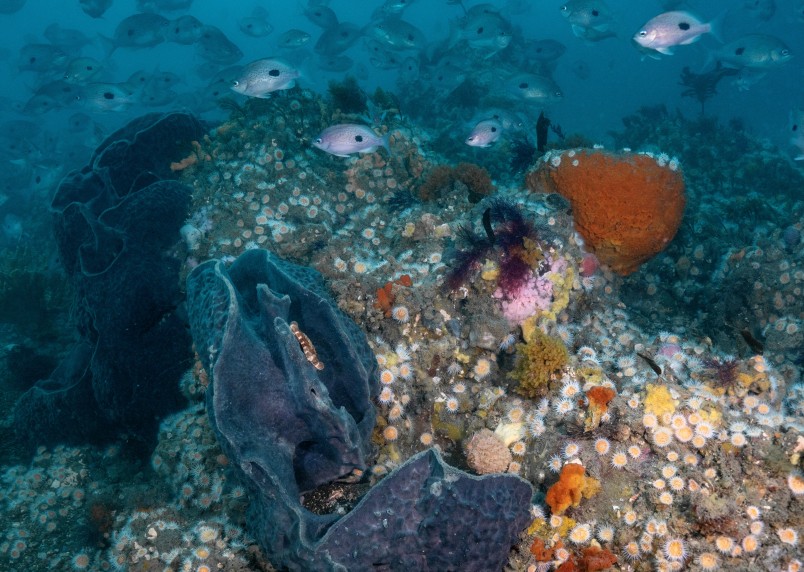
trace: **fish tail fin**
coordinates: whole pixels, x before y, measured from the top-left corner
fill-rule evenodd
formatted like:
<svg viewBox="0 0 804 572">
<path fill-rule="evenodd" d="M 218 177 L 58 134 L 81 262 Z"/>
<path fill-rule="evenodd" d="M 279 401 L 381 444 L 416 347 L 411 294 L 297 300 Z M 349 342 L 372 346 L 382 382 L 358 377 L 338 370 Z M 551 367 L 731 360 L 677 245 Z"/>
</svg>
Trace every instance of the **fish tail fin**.
<svg viewBox="0 0 804 572">
<path fill-rule="evenodd" d="M 708 70 L 717 66 L 718 60 L 717 53 L 707 48 L 706 54 L 706 58 L 701 69 L 702 72 Z"/>
<path fill-rule="evenodd" d="M 390 139 L 391 135 L 390 130 L 389 132 L 385 134 L 382 138 L 382 146 L 385 148 L 389 155 L 393 154 L 392 153 L 390 145 Z"/>
<path fill-rule="evenodd" d="M 98 40 L 104 52 L 106 61 L 110 58 L 116 49 L 116 44 L 112 39 L 101 34 L 98 34 Z"/>
<path fill-rule="evenodd" d="M 723 42 L 722 35 L 723 26 L 728 10 L 722 10 L 713 20 L 709 22 L 709 28 L 710 26 L 709 34 L 717 41 L 722 44 Z"/>
</svg>

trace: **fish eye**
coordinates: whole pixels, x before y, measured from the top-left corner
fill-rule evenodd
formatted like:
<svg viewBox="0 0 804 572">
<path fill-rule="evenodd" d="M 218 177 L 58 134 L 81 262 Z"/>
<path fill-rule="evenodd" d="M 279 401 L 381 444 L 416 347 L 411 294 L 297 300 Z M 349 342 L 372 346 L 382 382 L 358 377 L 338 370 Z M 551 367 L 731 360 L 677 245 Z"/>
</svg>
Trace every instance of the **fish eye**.
<svg viewBox="0 0 804 572">
<path fill-rule="evenodd" d="M 274 69 L 270 70 L 268 75 L 272 77 L 277 77 L 280 75 L 280 71 L 277 69 Z"/>
<path fill-rule="evenodd" d="M 569 10 L 568 5 L 564 4 L 560 9 L 563 12 L 567 12 Z"/>
<path fill-rule="evenodd" d="M 595 17 L 599 16 L 599 11 L 595 10 L 592 10 L 591 15 Z"/>
<path fill-rule="evenodd" d="M 641 37 L 646 37 L 647 35 L 647 31 L 645 30 L 640 30 L 638 34 L 640 38 Z"/>
<path fill-rule="evenodd" d="M 530 85 L 526 82 L 522 82 L 524 83 L 520 83 L 518 87 L 521 89 L 527 89 L 529 86 Z"/>
<path fill-rule="evenodd" d="M 239 82 L 236 80 L 234 80 L 232 85 L 235 87 L 239 86 Z"/>
<path fill-rule="evenodd" d="M 477 34 L 479 35 L 483 33 L 484 29 L 483 27 L 479 27 L 476 31 Z"/>
<path fill-rule="evenodd" d="M 318 137 L 320 138 L 315 139 L 314 143 L 315 142 L 317 144 L 321 144 L 323 142 L 322 139 L 323 138 Z"/>
<path fill-rule="evenodd" d="M 363 137 L 360 135 L 356 135 L 355 137 L 355 141 L 357 142 L 361 142 L 363 141 Z"/>
<path fill-rule="evenodd" d="M 108 91 L 103 93 L 103 98 L 109 100 L 110 100 L 114 99 L 115 95 L 111 92 Z"/>
<path fill-rule="evenodd" d="M 783 49 L 781 52 L 782 56 L 786 56 L 790 55 L 790 51 L 787 49 Z"/>
<path fill-rule="evenodd" d="M 492 133 L 497 131 L 497 128 L 492 126 L 490 130 L 491 130 Z"/>
</svg>

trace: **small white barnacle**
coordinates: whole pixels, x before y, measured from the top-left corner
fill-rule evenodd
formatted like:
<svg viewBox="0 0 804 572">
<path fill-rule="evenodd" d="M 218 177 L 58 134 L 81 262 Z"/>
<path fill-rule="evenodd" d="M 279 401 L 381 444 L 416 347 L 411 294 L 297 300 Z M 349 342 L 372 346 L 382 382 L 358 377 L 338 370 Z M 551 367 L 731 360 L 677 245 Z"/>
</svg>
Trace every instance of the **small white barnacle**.
<svg viewBox="0 0 804 572">
<path fill-rule="evenodd" d="M 324 364 L 319 360 L 314 346 L 308 336 L 302 332 L 298 326 L 297 322 L 294 321 L 290 323 L 290 330 L 294 335 L 299 343 L 302 350 L 307 360 L 318 370 L 324 370 Z"/>
</svg>

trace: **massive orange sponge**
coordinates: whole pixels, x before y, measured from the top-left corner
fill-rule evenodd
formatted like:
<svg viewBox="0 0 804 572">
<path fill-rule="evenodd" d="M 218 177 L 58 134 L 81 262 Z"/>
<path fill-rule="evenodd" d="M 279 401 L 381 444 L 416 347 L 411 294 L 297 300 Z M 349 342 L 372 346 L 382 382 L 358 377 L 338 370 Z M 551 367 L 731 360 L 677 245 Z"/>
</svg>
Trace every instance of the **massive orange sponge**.
<svg viewBox="0 0 804 572">
<path fill-rule="evenodd" d="M 665 157 L 623 152 L 616 154 L 598 150 L 583 149 L 548 153 L 527 177 L 527 186 L 534 191 L 559 193 L 571 202 L 576 229 L 583 238 L 587 247 L 604 264 L 623 276 L 632 273 L 644 262 L 665 248 L 675 235 L 681 222 L 685 203 L 684 180 L 676 161 L 668 161 Z"/>
</svg>

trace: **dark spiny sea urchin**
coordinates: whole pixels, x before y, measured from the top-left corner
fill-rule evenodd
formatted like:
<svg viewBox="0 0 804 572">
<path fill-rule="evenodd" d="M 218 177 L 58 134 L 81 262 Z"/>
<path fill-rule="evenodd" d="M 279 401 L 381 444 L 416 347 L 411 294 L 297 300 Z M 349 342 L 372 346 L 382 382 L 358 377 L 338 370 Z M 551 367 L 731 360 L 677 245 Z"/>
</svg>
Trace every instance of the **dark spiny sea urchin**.
<svg viewBox="0 0 804 572">
<path fill-rule="evenodd" d="M 740 361 L 730 356 L 722 359 L 714 357 L 706 358 L 702 361 L 706 373 L 716 386 L 728 389 L 736 383 L 739 363 Z"/>
<path fill-rule="evenodd" d="M 470 247 L 457 251 L 453 258 L 451 268 L 446 277 L 445 286 L 451 290 L 455 290 L 467 281 L 471 271 L 481 265 L 482 261 L 496 251 L 498 255 L 499 274 L 497 281 L 499 287 L 505 293 L 517 292 L 527 281 L 533 268 L 537 267 L 543 256 L 536 227 L 524 217 L 519 207 L 514 203 L 498 197 L 488 201 L 486 209 L 483 214 L 483 224 L 485 236 L 478 234 L 468 227 L 460 227 L 460 239 Z"/>
</svg>

